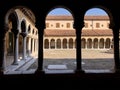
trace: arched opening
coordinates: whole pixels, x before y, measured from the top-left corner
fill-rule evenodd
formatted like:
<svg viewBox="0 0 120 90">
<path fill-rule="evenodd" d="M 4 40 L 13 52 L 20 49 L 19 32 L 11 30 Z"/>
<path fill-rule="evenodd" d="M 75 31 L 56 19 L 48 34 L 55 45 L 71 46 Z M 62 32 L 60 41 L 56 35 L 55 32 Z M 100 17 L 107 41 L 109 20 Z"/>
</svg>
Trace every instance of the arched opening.
<svg viewBox="0 0 120 90">
<path fill-rule="evenodd" d="M 100 49 L 104 49 L 104 40 L 105 39 L 101 38 L 99 43 L 99 47 Z"/>
<path fill-rule="evenodd" d="M 57 49 L 60 49 L 61 47 L 61 40 L 59 39 L 57 39 Z"/>
<path fill-rule="evenodd" d="M 56 8 L 55 8 L 49 12 L 46 18 L 46 29 L 43 31 L 45 32 L 44 39 L 44 43 L 46 47 L 49 46 L 45 44 L 48 44 L 48 40 L 50 41 L 49 44 L 50 42 L 50 47 L 49 49 L 45 49 L 44 52 L 44 60 L 43 67 L 45 71 L 52 71 L 59 70 L 56 72 L 60 72 L 64 70 L 69 70 L 73 72 L 73 71 L 76 67 L 75 59 L 76 59 L 75 40 L 76 36 L 75 34 L 75 30 L 73 28 L 73 18 L 70 12 L 68 11 L 71 11 L 65 8 L 60 7 Z M 48 39 L 46 42 L 46 38 Z"/>
<path fill-rule="evenodd" d="M 20 61 L 22 59 L 23 47 L 23 39 L 22 35 L 19 35 L 18 39 L 19 39 L 18 45 L 19 44 L 18 50 L 19 52 L 19 56 L 18 57 Z"/>
<path fill-rule="evenodd" d="M 98 39 L 96 37 L 93 41 L 93 48 L 96 49 L 98 48 Z"/>
<path fill-rule="evenodd" d="M 82 69 L 86 71 L 87 72 L 95 72 L 93 71 L 100 72 L 113 72 L 114 68 L 114 55 L 113 53 L 109 53 L 111 48 L 111 44 L 113 44 L 112 41 L 113 35 L 112 31 L 109 27 L 108 25 L 110 24 L 110 19 L 107 13 L 106 14 L 107 10 L 102 7 L 103 8 L 99 7 L 95 7 L 97 8 L 92 8 L 87 11 L 86 12 L 84 18 L 85 27 L 83 27 L 82 31 L 82 35 L 81 39 L 84 35 L 84 39 L 81 40 L 82 50 L 82 62 L 85 62 L 83 63 L 82 64 Z M 86 43 L 87 41 L 86 49 L 83 50 L 84 47 L 85 49 L 85 39 L 87 40 Z"/>
<path fill-rule="evenodd" d="M 81 48 L 84 49 L 86 48 L 86 40 L 83 38 L 82 37 L 81 44 Z"/>
<path fill-rule="evenodd" d="M 63 39 L 63 49 L 67 49 L 67 39 Z"/>
<path fill-rule="evenodd" d="M 92 48 L 92 39 L 89 38 L 87 41 L 87 48 L 90 49 Z"/>
<path fill-rule="evenodd" d="M 49 40 L 47 39 L 45 39 L 44 47 L 45 49 L 49 49 Z"/>
<path fill-rule="evenodd" d="M 5 60 L 3 65 L 5 69 L 5 74 L 9 74 L 12 73 L 10 74 L 17 73 L 18 71 L 18 75 L 20 72 L 20 74 L 24 72 L 21 71 L 26 71 L 30 70 L 31 65 L 35 62 L 36 57 L 33 56 L 37 54 L 35 53 L 39 53 L 36 50 L 37 45 L 35 40 L 34 43 L 34 53 L 31 53 L 31 46 L 30 48 L 32 41 L 30 37 L 30 33 L 31 29 L 30 24 L 35 28 L 35 17 L 33 13 L 27 8 L 22 6 L 18 6 L 13 8 L 8 11 L 5 17 L 5 24 L 6 26 L 4 27 L 8 27 L 8 29 L 6 33 L 5 49 L 7 53 L 6 52 Z M 28 63 L 27 64 L 28 60 L 30 63 L 32 60 L 32 63 L 30 64 L 25 68 L 23 68 L 25 64 L 26 66 Z M 38 36 L 36 34 L 35 38 L 38 40 Z M 36 68 L 34 69 L 37 69 L 37 65 Z"/>
<path fill-rule="evenodd" d="M 73 39 L 71 37 L 69 40 L 69 49 L 73 49 Z"/>
<path fill-rule="evenodd" d="M 17 62 L 15 62 L 15 58 L 17 58 L 13 55 L 16 55 L 16 42 L 14 41 L 16 41 L 15 37 L 16 39 L 16 35 L 18 32 L 17 28 L 18 24 L 18 20 L 17 22 L 18 19 L 17 14 L 15 12 L 11 12 L 8 17 L 8 24 L 7 22 L 8 26 L 8 31 L 6 35 L 6 46 L 5 44 L 6 48 L 6 51 L 4 52 L 7 52 L 6 56 L 6 60 L 4 62 L 5 67 L 4 65 L 5 70 L 9 69 L 7 67 L 13 64 L 17 64 Z"/>
<path fill-rule="evenodd" d="M 55 49 L 55 40 L 53 39 L 51 39 L 50 43 L 50 47 L 51 49 Z"/>
<path fill-rule="evenodd" d="M 109 38 L 107 38 L 105 44 L 105 48 L 109 49 L 111 45 L 111 43 Z"/>
</svg>

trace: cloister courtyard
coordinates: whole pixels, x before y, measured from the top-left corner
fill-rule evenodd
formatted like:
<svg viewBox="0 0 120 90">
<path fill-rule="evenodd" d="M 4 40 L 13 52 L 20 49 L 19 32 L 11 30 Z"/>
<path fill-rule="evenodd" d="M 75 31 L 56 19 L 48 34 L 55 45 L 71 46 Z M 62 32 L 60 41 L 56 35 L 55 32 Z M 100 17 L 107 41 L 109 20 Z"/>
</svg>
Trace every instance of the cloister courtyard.
<svg viewBox="0 0 120 90">
<path fill-rule="evenodd" d="M 94 73 L 94 69 L 96 73 L 96 69 L 99 73 L 100 71 L 103 72 L 112 72 L 114 69 L 114 55 L 112 51 L 113 50 L 84 50 L 86 49 L 82 50 L 82 56 L 81 54 L 82 60 L 82 69 L 88 71 L 92 70 Z M 43 69 L 46 71 L 53 71 L 57 70 L 59 73 L 59 70 L 75 70 L 76 66 L 76 50 L 68 49 L 70 50 L 54 50 L 50 49 L 52 50 L 44 50 L 44 54 Z M 37 61 L 29 67 L 28 70 L 37 68 Z"/>
</svg>

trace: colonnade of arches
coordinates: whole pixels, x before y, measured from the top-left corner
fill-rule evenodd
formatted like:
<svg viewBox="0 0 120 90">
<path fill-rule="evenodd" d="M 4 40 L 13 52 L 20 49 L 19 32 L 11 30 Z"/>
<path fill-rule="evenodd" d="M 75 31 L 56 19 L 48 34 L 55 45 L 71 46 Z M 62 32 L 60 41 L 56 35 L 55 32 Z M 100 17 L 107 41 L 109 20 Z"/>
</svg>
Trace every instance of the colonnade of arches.
<svg viewBox="0 0 120 90">
<path fill-rule="evenodd" d="M 51 38 L 52 39 L 48 38 L 44 39 L 44 49 L 76 49 L 76 38 L 75 37 L 73 38 L 57 38 L 59 39 L 55 38 L 57 39 Z M 98 38 L 100 39 L 96 38 L 82 38 L 81 41 L 81 48 L 84 49 L 109 49 L 113 48 L 113 39 L 111 38 Z"/>
<path fill-rule="evenodd" d="M 33 23 L 29 21 L 25 15 L 18 9 L 17 9 L 14 11 L 15 14 L 12 13 L 14 12 L 8 13 L 10 14 L 6 17 L 8 17 L 8 32 L 6 34 L 6 48 L 5 46 L 6 50 L 6 56 L 4 65 L 6 65 L 3 67 L 6 67 L 12 64 L 12 65 L 16 65 L 20 64 L 17 62 L 23 60 L 25 62 L 31 58 L 37 58 L 38 56 L 38 33 L 37 29 L 33 24 Z M 18 25 L 14 24 L 15 22 L 14 20 L 16 20 L 16 22 Z M 23 17 L 25 18 L 22 18 Z"/>
<path fill-rule="evenodd" d="M 32 10 L 27 9 L 23 9 L 23 13 L 24 11 L 27 16 L 28 14 L 29 19 L 24 16 L 21 15 L 23 14 L 18 14 L 19 10 L 18 9 L 14 9 L 10 10 L 11 7 L 16 6 L 11 4 L 5 9 L 1 9 L 4 11 L 1 16 L 2 19 L 0 20 L 2 29 L 1 33 L 1 42 L 4 42 L 1 44 L 0 61 L 0 69 L 2 73 L 3 71 L 3 63 L 6 59 L 5 55 L 6 56 L 8 52 L 13 52 L 14 54 L 14 64 L 17 64 L 18 60 L 19 52 L 21 49 L 18 48 L 23 48 L 22 49 L 22 59 L 24 59 L 25 61 L 26 55 L 26 51 L 33 53 L 40 53 L 36 55 L 38 56 L 38 71 L 42 71 L 43 69 L 43 45 L 43 35 L 45 28 L 45 18 L 49 11 L 50 10 L 55 7 L 52 3 L 51 1 L 49 7 L 44 9 L 43 7 L 45 7 L 39 5 L 40 9 L 38 9 L 38 7 L 33 8 L 28 6 Z M 76 8 L 81 8 L 80 11 L 76 11 L 76 9 L 74 9 L 75 5 L 71 6 L 71 1 L 70 3 L 65 5 L 63 3 L 63 7 L 67 8 L 73 14 L 74 18 L 73 28 L 76 30 L 76 39 L 74 38 L 75 39 L 68 38 L 70 39 L 45 39 L 45 48 L 63 48 L 68 48 L 66 47 L 72 48 L 76 47 L 76 56 L 77 66 L 76 70 L 79 71 L 81 71 L 82 70 L 81 65 L 81 47 L 84 48 L 89 44 L 89 48 L 105 48 L 111 48 L 111 43 L 113 40 L 114 46 L 114 53 L 115 65 L 115 70 L 116 70 L 120 69 L 120 61 L 118 60 L 119 56 L 119 55 L 115 53 L 116 51 L 118 54 L 119 50 L 119 44 L 118 46 L 119 40 L 119 27 L 120 29 L 119 22 L 120 22 L 119 17 L 120 17 L 118 13 L 116 12 L 114 12 L 114 7 L 109 7 L 101 5 L 101 2 L 100 5 L 102 6 L 97 6 L 104 10 L 109 14 L 110 20 L 110 28 L 112 29 L 113 33 L 113 39 L 111 38 L 106 39 L 108 38 L 101 39 L 103 38 L 98 39 L 94 38 L 95 39 L 81 39 L 81 33 L 82 29 L 84 26 L 84 16 L 86 11 L 96 5 L 93 5 L 95 4 L 89 5 L 85 8 L 79 3 L 77 3 L 73 2 L 76 4 Z M 13 37 L 8 39 L 9 43 L 7 42 L 7 35 L 9 32 L 9 36 L 8 37 Z M 111 5 L 111 2 L 110 2 L 106 4 L 109 5 L 107 4 Z M 30 1 L 31 3 L 35 4 L 34 2 Z M 38 13 L 40 11 L 43 13 Z M 31 21 L 33 22 L 29 23 L 31 19 Z M 94 43 L 91 44 L 91 41 L 92 42 Z M 30 13 L 33 12 L 34 14 Z M 60 3 L 59 0 L 58 3 Z M 23 4 L 21 3 L 20 3 L 21 5 Z M 33 19 L 37 18 L 36 19 L 36 20 Z M 11 27 L 9 26 L 10 24 L 11 26 Z M 30 33 L 27 32 L 30 31 Z M 22 41 L 21 39 L 19 38 L 22 38 Z M 29 27 L 30 24 L 30 29 Z M 69 46 L 68 44 L 69 41 Z M 14 49 L 9 49 L 12 48 Z M 109 10 L 110 8 L 110 12 Z M 6 14 L 7 12 L 7 16 Z M 4 19 L 5 17 L 5 21 Z M 37 25 L 37 29 L 36 27 Z M 49 46 L 48 44 L 49 42 Z M 27 50 L 26 48 L 27 46 Z"/>
</svg>

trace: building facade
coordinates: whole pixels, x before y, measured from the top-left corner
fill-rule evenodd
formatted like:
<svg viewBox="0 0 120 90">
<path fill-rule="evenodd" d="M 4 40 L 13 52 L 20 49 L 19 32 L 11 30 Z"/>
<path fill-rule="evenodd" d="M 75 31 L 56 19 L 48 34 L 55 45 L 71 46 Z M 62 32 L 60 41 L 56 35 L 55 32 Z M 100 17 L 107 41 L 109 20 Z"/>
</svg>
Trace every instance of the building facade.
<svg viewBox="0 0 120 90">
<path fill-rule="evenodd" d="M 48 16 L 46 19 L 46 28 L 44 32 L 44 49 L 75 49 L 76 47 L 76 31 L 73 27 L 73 20 L 72 16 Z M 81 32 L 82 32 L 81 43 L 81 48 L 84 49 L 109 49 L 113 48 L 113 34 L 111 29 L 109 29 L 109 17 L 107 16 L 85 16 L 84 19 L 84 26 Z"/>
</svg>

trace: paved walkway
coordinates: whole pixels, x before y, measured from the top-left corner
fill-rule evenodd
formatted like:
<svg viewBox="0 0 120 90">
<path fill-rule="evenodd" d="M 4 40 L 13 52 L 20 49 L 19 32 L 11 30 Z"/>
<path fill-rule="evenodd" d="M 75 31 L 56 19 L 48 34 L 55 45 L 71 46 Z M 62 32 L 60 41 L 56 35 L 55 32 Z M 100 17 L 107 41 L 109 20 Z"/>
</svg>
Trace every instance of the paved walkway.
<svg viewBox="0 0 120 90">
<path fill-rule="evenodd" d="M 35 69 L 28 70 L 29 67 L 31 67 L 31 65 L 35 63 L 37 59 L 33 58 L 29 58 L 31 57 L 27 58 L 26 60 L 22 60 L 18 61 L 18 65 L 10 65 L 5 68 L 4 74 L 21 74 L 34 73 L 35 71 Z"/>
</svg>

